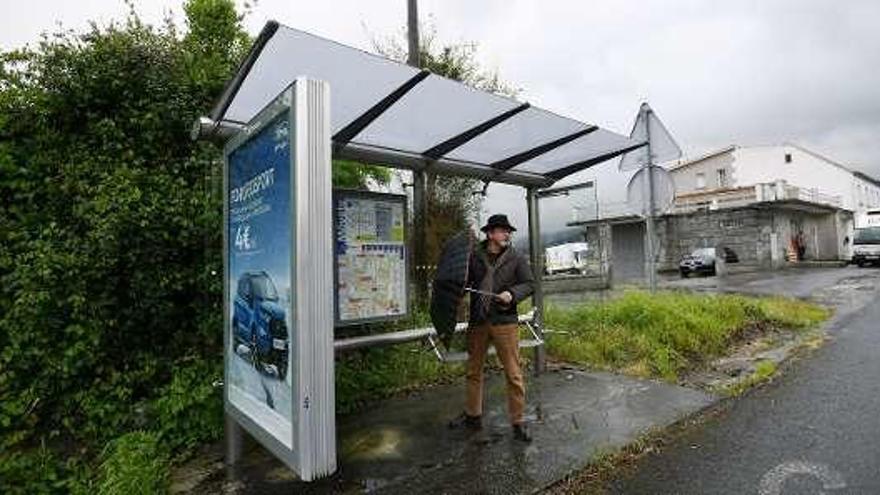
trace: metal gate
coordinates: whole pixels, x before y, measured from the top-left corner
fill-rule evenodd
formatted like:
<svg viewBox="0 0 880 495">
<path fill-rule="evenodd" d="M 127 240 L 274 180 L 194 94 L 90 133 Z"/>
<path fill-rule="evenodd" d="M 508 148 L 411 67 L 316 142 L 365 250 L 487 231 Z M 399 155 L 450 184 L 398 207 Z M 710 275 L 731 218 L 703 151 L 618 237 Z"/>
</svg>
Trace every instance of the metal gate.
<svg viewBox="0 0 880 495">
<path fill-rule="evenodd" d="M 612 277 L 615 282 L 643 279 L 645 274 L 644 248 L 645 226 L 643 222 L 612 225 Z"/>
</svg>

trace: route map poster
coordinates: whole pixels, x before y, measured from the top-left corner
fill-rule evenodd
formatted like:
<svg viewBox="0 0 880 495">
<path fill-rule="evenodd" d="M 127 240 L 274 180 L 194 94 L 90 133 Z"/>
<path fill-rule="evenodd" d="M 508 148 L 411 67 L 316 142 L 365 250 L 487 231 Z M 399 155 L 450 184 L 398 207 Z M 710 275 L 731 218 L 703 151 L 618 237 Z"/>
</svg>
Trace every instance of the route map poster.
<svg viewBox="0 0 880 495">
<path fill-rule="evenodd" d="M 406 196 L 358 191 L 346 191 L 336 190 L 334 194 L 334 209 L 336 280 L 336 322 L 340 325 L 352 324 L 392 319 L 404 316 L 408 313 L 407 277 L 408 269 L 408 259 L 405 240 L 406 210 Z"/>
<path fill-rule="evenodd" d="M 228 154 L 227 205 L 228 210 L 227 239 L 228 287 L 227 316 L 230 348 L 227 352 L 228 396 L 231 403 L 287 447 L 292 448 L 292 376 L 291 368 L 292 316 L 291 271 L 292 236 L 290 120 L 289 112 L 282 112 Z"/>
</svg>

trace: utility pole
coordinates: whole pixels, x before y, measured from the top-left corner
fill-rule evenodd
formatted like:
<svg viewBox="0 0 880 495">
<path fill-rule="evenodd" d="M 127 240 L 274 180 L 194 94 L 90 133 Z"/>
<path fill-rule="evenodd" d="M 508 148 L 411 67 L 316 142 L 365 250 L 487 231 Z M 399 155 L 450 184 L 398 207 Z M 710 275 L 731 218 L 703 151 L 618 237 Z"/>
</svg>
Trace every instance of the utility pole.
<svg viewBox="0 0 880 495">
<path fill-rule="evenodd" d="M 644 114 L 644 120 L 646 127 L 647 176 L 648 192 L 648 205 L 646 219 L 646 268 L 648 272 L 648 280 L 651 293 L 656 292 L 657 285 L 655 259 L 655 209 L 655 194 L 652 152 L 651 145 L 650 122 L 650 117 L 651 109 L 643 107 Z"/>
<path fill-rule="evenodd" d="M 414 67 L 419 67 L 419 31 L 417 5 L 417 0 L 407 0 L 408 14 L 407 30 L 408 38 L 408 55 L 407 64 Z"/>
<path fill-rule="evenodd" d="M 426 231 L 426 214 L 427 208 L 426 185 L 426 173 L 422 170 L 414 170 L 412 173 L 413 183 L 413 245 L 415 270 L 414 277 L 416 285 L 415 295 L 417 304 L 425 304 L 428 296 L 427 280 Z M 407 64 L 416 68 L 420 67 L 419 44 L 419 29 L 417 5 L 417 0 L 407 0 L 407 27 L 408 49 Z"/>
</svg>

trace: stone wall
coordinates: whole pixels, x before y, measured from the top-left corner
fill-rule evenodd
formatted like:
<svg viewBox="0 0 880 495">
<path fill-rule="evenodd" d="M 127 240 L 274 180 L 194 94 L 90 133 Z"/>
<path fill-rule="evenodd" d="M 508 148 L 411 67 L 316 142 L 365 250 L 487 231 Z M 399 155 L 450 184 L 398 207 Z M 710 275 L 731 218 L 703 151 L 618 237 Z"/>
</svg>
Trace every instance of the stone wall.
<svg viewBox="0 0 880 495">
<path fill-rule="evenodd" d="M 682 256 L 698 248 L 707 247 L 727 247 L 736 252 L 741 266 L 776 268 L 786 265 L 786 252 L 798 228 L 803 230 L 807 248 L 805 260 L 836 260 L 845 258 L 844 239 L 840 234 L 846 216 L 839 213 L 815 213 L 777 208 L 743 207 L 736 208 L 697 211 L 693 213 L 663 216 L 658 222 L 658 262 L 660 270 L 675 270 Z"/>
<path fill-rule="evenodd" d="M 580 292 L 590 290 L 597 290 L 609 288 L 609 278 L 595 275 L 578 276 L 580 275 L 554 275 L 552 276 L 545 276 L 542 280 L 542 285 L 544 294 L 571 292 Z"/>
<path fill-rule="evenodd" d="M 805 211 L 792 208 L 745 206 L 744 207 L 697 211 L 689 213 L 663 216 L 657 219 L 656 226 L 657 267 L 659 271 L 676 271 L 681 257 L 701 247 L 728 247 L 737 254 L 740 262 L 727 267 L 730 272 L 780 268 L 788 264 L 787 253 L 792 237 L 799 229 L 803 230 L 807 248 L 805 261 L 846 260 L 852 243 L 847 235 L 852 224 L 852 213 L 841 210 L 831 212 Z M 606 223 L 586 228 L 584 237 L 590 246 L 589 275 L 615 279 L 614 273 L 631 267 L 614 265 L 621 261 L 612 255 L 614 242 L 611 225 Z"/>
<path fill-rule="evenodd" d="M 771 234 L 773 230 L 773 221 L 771 213 L 767 210 L 749 207 L 742 208 L 700 211 L 684 214 L 668 215 L 658 219 L 657 230 L 659 251 L 658 256 L 659 270 L 676 270 L 681 257 L 699 248 L 710 247 L 728 247 L 734 251 L 743 265 L 771 266 Z"/>
</svg>

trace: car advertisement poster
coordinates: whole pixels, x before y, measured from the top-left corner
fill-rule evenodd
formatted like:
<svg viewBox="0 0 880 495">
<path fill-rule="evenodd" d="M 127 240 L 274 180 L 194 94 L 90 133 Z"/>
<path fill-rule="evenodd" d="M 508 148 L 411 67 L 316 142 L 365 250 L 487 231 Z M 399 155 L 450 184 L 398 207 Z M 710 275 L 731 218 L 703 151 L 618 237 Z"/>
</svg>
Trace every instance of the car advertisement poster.
<svg viewBox="0 0 880 495">
<path fill-rule="evenodd" d="M 292 314 L 291 271 L 292 228 L 290 122 L 290 112 L 282 112 L 228 154 L 227 207 L 228 320 L 227 379 L 228 400 L 240 411 L 286 446 L 292 448 L 292 374 L 291 370 Z"/>
<path fill-rule="evenodd" d="M 400 317 L 407 313 L 407 257 L 405 241 L 406 196 L 355 191 L 334 191 L 334 212 L 336 252 L 336 311 L 338 324 L 349 324 Z"/>
</svg>

